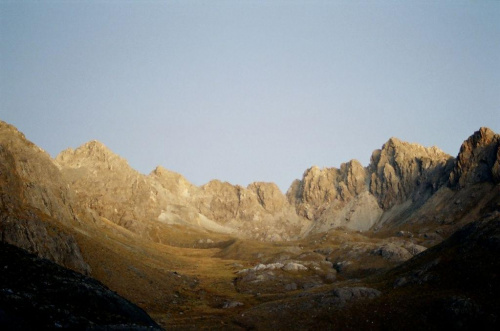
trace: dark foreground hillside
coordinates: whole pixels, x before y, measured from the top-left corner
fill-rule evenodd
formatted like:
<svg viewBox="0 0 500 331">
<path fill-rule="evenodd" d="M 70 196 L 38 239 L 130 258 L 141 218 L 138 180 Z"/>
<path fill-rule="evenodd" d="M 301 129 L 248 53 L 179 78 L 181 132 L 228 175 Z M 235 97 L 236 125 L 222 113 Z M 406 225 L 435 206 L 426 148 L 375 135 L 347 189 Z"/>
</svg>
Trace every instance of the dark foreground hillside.
<svg viewBox="0 0 500 331">
<path fill-rule="evenodd" d="M 158 325 L 140 308 L 113 292 L 96 280 L 64 268 L 46 259 L 40 259 L 19 248 L 0 242 L 0 329 L 5 330 L 13 329 L 17 330 L 66 328 L 77 329 L 161 329 Z"/>
<path fill-rule="evenodd" d="M 339 284 L 328 291 L 323 290 L 301 293 L 289 299 L 268 303 L 252 308 L 237 318 L 237 323 L 248 329 L 279 329 L 298 328 L 303 329 L 396 330 L 441 330 L 445 329 L 480 330 L 498 330 L 500 323 L 500 212 L 496 211 L 482 219 L 465 226 L 450 238 L 385 274 L 363 280 Z"/>
</svg>

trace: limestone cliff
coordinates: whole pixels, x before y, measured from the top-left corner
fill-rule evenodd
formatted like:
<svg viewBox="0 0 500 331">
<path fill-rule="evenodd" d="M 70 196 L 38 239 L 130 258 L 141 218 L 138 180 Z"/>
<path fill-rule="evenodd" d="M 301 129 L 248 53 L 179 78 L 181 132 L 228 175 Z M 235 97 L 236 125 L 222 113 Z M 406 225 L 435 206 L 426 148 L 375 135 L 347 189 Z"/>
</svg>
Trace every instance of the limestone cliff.
<svg viewBox="0 0 500 331">
<path fill-rule="evenodd" d="M 304 224 L 275 184 L 265 183 L 254 183 L 247 188 L 214 180 L 201 187 L 194 186 L 181 175 L 159 166 L 147 176 L 141 174 L 131 168 L 125 160 L 115 154 L 101 143 L 92 141 L 74 150 L 68 149 L 57 156 L 56 161 L 65 177 L 75 191 L 83 208 L 89 208 L 101 216 L 144 237 L 157 241 L 163 240 L 157 236 L 157 228 L 176 224 L 225 233 L 232 233 L 238 236 L 267 240 L 283 240 L 299 235 L 304 228 Z"/>
<path fill-rule="evenodd" d="M 90 273 L 90 268 L 82 258 L 79 247 L 70 231 L 74 227 L 90 216 L 77 207 L 74 195 L 51 160 L 49 155 L 38 147 L 27 140 L 24 135 L 12 126 L 0 121 L 0 228 L 1 240 L 25 249 L 42 257 L 50 259 L 65 266 L 84 273 Z"/>
<path fill-rule="evenodd" d="M 427 198 L 446 182 L 450 170 L 453 163 L 453 158 L 436 147 L 426 148 L 417 144 L 412 144 L 403 142 L 396 138 L 391 138 L 381 149 L 373 152 L 368 170 L 370 174 L 370 191 L 377 199 L 381 207 L 385 210 L 402 203 L 410 199 L 418 200 Z"/>
<path fill-rule="evenodd" d="M 450 185 L 455 188 L 462 188 L 469 185 L 481 182 L 487 182 L 500 183 L 500 135 L 487 128 L 484 127 L 477 131 L 464 142 L 461 147 L 454 166 L 453 170 L 449 176 Z"/>
<path fill-rule="evenodd" d="M 327 206 L 334 201 L 339 201 L 346 202 L 358 195 L 367 190 L 366 181 L 366 171 L 357 160 L 352 160 L 341 165 L 340 169 L 334 168 L 329 168 L 321 169 L 316 166 L 312 167 L 305 171 L 302 180 L 293 184 L 287 193 L 288 200 L 296 205 L 297 213 L 311 220 L 319 217 Z"/>
<path fill-rule="evenodd" d="M 412 208 L 423 203 L 442 186 L 446 183 L 453 164 L 453 158 L 435 147 L 426 148 L 419 145 L 403 142 L 396 138 L 392 138 L 379 150 L 375 150 L 372 155 L 370 164 L 365 169 L 356 159 L 341 165 L 340 169 L 334 168 L 320 169 L 314 166 L 304 173 L 302 180 L 294 182 L 287 193 L 288 200 L 295 205 L 298 214 L 315 221 L 312 225 L 310 231 L 317 232 L 325 231 L 329 228 L 343 226 L 356 230 L 368 230 L 381 219 L 384 212 L 406 204 L 402 209 Z"/>
<path fill-rule="evenodd" d="M 198 207 L 201 213 L 209 218 L 236 230 L 242 236 L 262 240 L 287 240 L 298 236 L 304 230 L 307 223 L 304 219 L 296 214 L 294 208 L 288 202 L 283 194 L 275 184 L 271 183 L 256 182 L 251 184 L 246 188 L 217 180 L 214 180 L 201 187 L 202 191 L 195 199 L 195 203 Z"/>
<path fill-rule="evenodd" d="M 92 209 L 102 216 L 121 224 L 125 224 L 137 219 L 155 218 L 159 213 L 158 207 L 149 201 L 154 200 L 154 192 L 150 192 L 150 186 L 145 177 L 130 167 L 126 160 L 115 154 L 100 142 L 92 141 L 74 150 L 68 149 L 62 152 L 57 156 L 56 160 L 65 178 L 75 191 L 79 200 L 84 207 Z"/>
<path fill-rule="evenodd" d="M 256 194 L 258 199 L 259 204 L 267 211 L 271 213 L 274 213 L 282 211 L 285 208 L 291 207 L 285 197 L 276 184 L 272 183 L 258 182 L 254 182 L 248 186 L 248 189 Z"/>
</svg>

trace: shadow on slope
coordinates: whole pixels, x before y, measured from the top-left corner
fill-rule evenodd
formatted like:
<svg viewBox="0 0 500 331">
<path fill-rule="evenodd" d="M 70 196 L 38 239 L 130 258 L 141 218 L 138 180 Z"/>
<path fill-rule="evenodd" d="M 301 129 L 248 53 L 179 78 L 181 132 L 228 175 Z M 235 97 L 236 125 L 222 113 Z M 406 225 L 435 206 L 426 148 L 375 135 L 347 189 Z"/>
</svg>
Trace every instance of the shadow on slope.
<svg viewBox="0 0 500 331">
<path fill-rule="evenodd" d="M 9 329 L 45 329 L 60 328 L 83 329 L 91 328 L 100 329 L 116 328 L 121 329 L 161 329 L 158 325 L 140 308 L 110 290 L 99 282 L 95 280 L 59 266 L 45 259 L 40 259 L 17 247 L 1 243 L 0 248 L 0 267 L 2 271 L 0 275 L 0 328 L 4 330 Z"/>
</svg>

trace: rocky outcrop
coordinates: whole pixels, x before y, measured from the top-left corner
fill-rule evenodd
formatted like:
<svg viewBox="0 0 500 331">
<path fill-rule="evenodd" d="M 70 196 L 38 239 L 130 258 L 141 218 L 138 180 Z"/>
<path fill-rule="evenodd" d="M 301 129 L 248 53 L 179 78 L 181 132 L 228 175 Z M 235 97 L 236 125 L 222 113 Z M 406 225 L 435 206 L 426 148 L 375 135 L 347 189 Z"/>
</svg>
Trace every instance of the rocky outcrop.
<svg viewBox="0 0 500 331">
<path fill-rule="evenodd" d="M 477 131 L 464 142 L 461 147 L 454 166 L 453 170 L 449 176 L 449 182 L 451 187 L 456 188 L 460 188 L 477 183 L 486 182 L 500 183 L 500 135 L 496 134 L 490 129 L 484 127 Z"/>
<path fill-rule="evenodd" d="M 26 139 L 23 134 L 12 126 L 0 121 L 0 207 L 8 210 L 25 205 L 32 207 L 60 222 L 68 225 L 80 222 L 78 215 L 79 211 L 76 205 L 74 195 L 47 153 Z"/>
<path fill-rule="evenodd" d="M 198 193 L 200 189 L 191 183 L 184 177 L 180 174 L 166 169 L 161 166 L 156 167 L 149 175 L 153 182 L 153 186 L 157 183 L 163 188 L 166 194 L 164 200 L 171 204 L 185 204 L 189 203 L 190 199 Z M 160 193 L 160 189 L 155 190 Z"/>
<path fill-rule="evenodd" d="M 426 148 L 417 144 L 412 144 L 403 142 L 396 138 L 391 138 L 381 149 L 373 152 L 368 170 L 370 173 L 370 191 L 378 200 L 381 207 L 386 210 L 409 199 L 418 200 L 424 200 L 437 191 L 437 189 L 445 183 L 452 165 L 453 158 L 436 147 Z"/>
<path fill-rule="evenodd" d="M 201 191 L 194 199 L 193 203 L 203 215 L 221 224 L 234 229 L 243 237 L 273 241 L 290 239 L 299 235 L 304 229 L 307 223 L 295 213 L 295 211 L 275 184 L 259 182 L 253 183 L 246 188 L 217 180 L 214 180 L 201 187 Z"/>
<path fill-rule="evenodd" d="M 135 220 L 155 219 L 160 213 L 160 208 L 157 203 L 157 192 L 148 181 L 147 177 L 137 172 L 128 165 L 127 161 L 115 154 L 100 142 L 92 141 L 74 150 L 70 148 L 62 152 L 57 156 L 56 160 L 66 180 L 75 191 L 81 206 L 95 211 L 101 216 L 111 220 L 120 225 L 135 224 Z"/>
<path fill-rule="evenodd" d="M 276 184 L 272 183 L 258 182 L 254 182 L 248 186 L 248 189 L 256 194 L 259 204 L 267 211 L 271 213 L 276 213 L 282 211 L 284 208 L 289 207 L 288 202 L 285 197 Z"/>
<path fill-rule="evenodd" d="M 258 182 L 252 184 L 247 188 L 225 182 L 214 180 L 201 187 L 194 186 L 181 175 L 159 166 L 147 176 L 141 174 L 131 168 L 125 160 L 116 155 L 101 143 L 93 141 L 74 150 L 69 149 L 61 153 L 56 160 L 64 176 L 76 193 L 82 208 L 87 208 L 123 227 L 144 237 L 149 238 L 152 232 L 157 233 L 155 228 L 176 224 L 225 233 L 232 233 L 242 237 L 248 237 L 264 240 L 284 240 L 300 234 L 304 226 L 292 207 L 275 184 Z M 151 239 L 162 241 L 156 235 Z"/>
<path fill-rule="evenodd" d="M 384 213 L 397 206 L 401 211 L 410 208 L 414 208 L 423 203 L 442 186 L 446 184 L 450 172 L 453 166 L 453 158 L 435 147 L 427 148 L 414 144 L 404 142 L 392 137 L 382 148 L 373 152 L 369 166 L 364 168 L 356 159 L 341 165 L 340 169 L 311 167 L 304 174 L 302 180 L 294 182 L 287 193 L 287 198 L 296 208 L 298 214 L 314 221 L 311 225 L 309 232 L 319 232 L 326 231 L 330 228 L 343 226 L 355 230 L 366 231 L 383 218 Z"/>
<path fill-rule="evenodd" d="M 0 121 L 0 229 L 1 241 L 9 243 L 25 249 L 39 256 L 86 274 L 90 273 L 90 267 L 83 259 L 78 244 L 69 230 L 74 227 L 90 220 L 92 216 L 78 208 L 74 195 L 57 168 L 52 162 L 48 154 L 27 140 L 24 135 L 11 126 Z"/>
<path fill-rule="evenodd" d="M 72 235 L 66 231 L 60 229 L 46 221 L 41 220 L 39 216 L 33 212 L 25 212 L 25 217 L 21 218 L 4 214 L 0 215 L 0 230 L 1 242 L 14 245 L 32 253 L 79 272 L 86 275 L 91 274 L 91 268 L 84 260 L 81 253 L 80 248 Z"/>
<path fill-rule="evenodd" d="M 310 168 L 306 170 L 301 181 L 295 182 L 287 192 L 287 199 L 296 206 L 297 213 L 311 220 L 318 218 L 332 202 L 337 201 L 346 202 L 358 195 L 367 190 L 366 181 L 366 171 L 357 160 L 351 160 L 350 162 L 342 164 L 340 169 L 334 168 L 327 168 L 321 169 L 316 166 Z"/>
<path fill-rule="evenodd" d="M 200 209 L 202 214 L 222 224 L 228 223 L 235 219 L 239 219 L 243 221 L 251 221 L 254 217 L 258 217 L 258 213 L 261 206 L 256 195 L 252 192 L 239 185 L 232 185 L 227 182 L 222 182 L 218 180 L 213 180 L 201 187 L 205 195 L 200 200 L 204 201 Z"/>
</svg>

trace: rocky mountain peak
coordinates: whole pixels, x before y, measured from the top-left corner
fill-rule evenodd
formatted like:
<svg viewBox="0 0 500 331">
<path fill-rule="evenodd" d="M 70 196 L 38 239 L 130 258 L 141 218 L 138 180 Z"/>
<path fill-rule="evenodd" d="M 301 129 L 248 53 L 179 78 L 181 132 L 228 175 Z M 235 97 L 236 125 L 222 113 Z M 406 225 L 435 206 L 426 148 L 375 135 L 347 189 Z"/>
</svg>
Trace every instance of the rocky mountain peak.
<svg viewBox="0 0 500 331">
<path fill-rule="evenodd" d="M 449 163 L 452 157 L 438 148 L 434 147 L 429 148 L 413 143 L 403 142 L 396 138 L 392 138 L 379 150 L 375 150 L 372 155 L 370 164 L 368 168 L 371 173 L 371 177 L 370 192 L 377 197 L 382 208 L 387 209 L 410 198 L 416 192 L 428 194 L 436 190 L 442 181 L 443 172 Z"/>
<path fill-rule="evenodd" d="M 340 169 L 336 168 L 325 168 L 321 169 L 315 165 L 304 172 L 302 180 L 294 182 L 287 193 L 288 202 L 295 205 L 298 214 L 311 220 L 318 218 L 326 210 L 327 206 L 336 201 L 346 202 L 350 200 L 355 196 L 367 190 L 366 181 L 366 169 L 356 160 L 352 160 L 348 162 L 341 164 Z"/>
<path fill-rule="evenodd" d="M 276 184 L 272 183 L 260 182 L 255 182 L 250 184 L 247 189 L 253 192 L 257 195 L 259 202 L 264 209 L 270 212 L 274 213 L 278 212 L 284 208 L 285 204 L 288 204 L 286 198 Z"/>
<path fill-rule="evenodd" d="M 487 127 L 482 127 L 468 138 L 461 146 L 460 151 L 457 157 L 454 168 L 450 175 L 449 180 L 451 186 L 455 188 L 462 188 L 467 185 L 482 182 L 489 182 L 500 183 L 500 135 L 496 134 Z"/>
<path fill-rule="evenodd" d="M 129 169 L 130 167 L 127 161 L 116 154 L 103 144 L 97 140 L 93 140 L 86 143 L 76 149 L 69 148 L 61 152 L 56 158 L 56 163 L 68 167 L 77 168 L 84 166 L 91 168 L 106 168 L 109 170 L 114 170 L 117 168 L 124 168 Z"/>
<path fill-rule="evenodd" d="M 16 127 L 5 122 L 0 119 L 0 135 L 2 135 L 2 144 L 7 145 L 11 147 L 16 148 L 16 144 L 22 142 L 23 146 L 31 149 L 37 152 L 43 153 L 45 156 L 50 157 L 48 153 L 44 150 L 27 139 L 23 133 L 19 131 Z"/>
<path fill-rule="evenodd" d="M 49 155 L 39 147 L 26 139 L 24 135 L 12 126 L 0 121 L 0 241 L 14 244 L 40 256 L 85 273 L 89 272 L 89 266 L 84 262 L 74 238 L 67 229 L 80 224 L 86 216 L 78 209 L 73 193 L 69 188 L 58 169 L 53 163 Z"/>
</svg>

